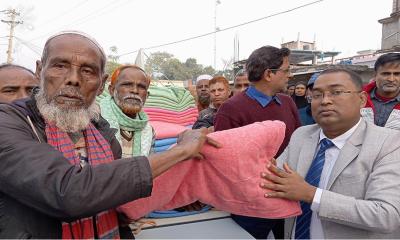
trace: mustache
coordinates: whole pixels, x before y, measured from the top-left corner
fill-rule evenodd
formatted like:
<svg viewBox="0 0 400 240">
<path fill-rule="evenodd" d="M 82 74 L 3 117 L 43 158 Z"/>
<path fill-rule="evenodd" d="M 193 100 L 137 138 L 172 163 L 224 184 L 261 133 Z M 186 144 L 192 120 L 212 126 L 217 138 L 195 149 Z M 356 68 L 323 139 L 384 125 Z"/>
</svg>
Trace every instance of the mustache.
<svg viewBox="0 0 400 240">
<path fill-rule="evenodd" d="M 143 101 L 139 95 L 134 94 L 130 94 L 128 95 L 123 97 L 122 99 L 123 101 L 127 99 L 134 99 L 138 101 L 142 104 L 143 104 Z"/>
<path fill-rule="evenodd" d="M 383 85 L 397 85 L 395 83 L 388 81 L 383 81 Z"/>
<path fill-rule="evenodd" d="M 77 88 L 73 87 L 66 87 L 62 89 L 53 97 L 55 98 L 61 96 L 65 96 L 79 99 L 83 100 L 83 94 Z"/>
</svg>

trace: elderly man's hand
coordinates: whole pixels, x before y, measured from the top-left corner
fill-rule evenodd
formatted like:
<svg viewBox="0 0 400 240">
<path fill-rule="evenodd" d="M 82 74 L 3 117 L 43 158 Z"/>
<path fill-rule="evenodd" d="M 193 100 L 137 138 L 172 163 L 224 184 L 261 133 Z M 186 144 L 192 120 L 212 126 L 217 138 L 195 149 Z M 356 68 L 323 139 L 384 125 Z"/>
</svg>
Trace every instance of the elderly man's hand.
<svg viewBox="0 0 400 240">
<path fill-rule="evenodd" d="M 196 158 L 203 159 L 203 157 L 200 153 L 200 151 L 202 147 L 205 143 L 209 144 L 212 146 L 219 148 L 223 145 L 211 138 L 207 136 L 208 132 L 209 131 L 205 128 L 200 128 L 202 129 L 190 130 L 185 131 L 178 137 L 178 141 L 177 146 L 181 147 L 186 152 L 188 156 L 187 158 Z"/>
<path fill-rule="evenodd" d="M 260 186 L 265 189 L 271 190 L 271 192 L 266 193 L 264 197 L 275 198 L 283 198 L 291 200 L 299 201 L 303 201 L 308 203 L 312 202 L 315 194 L 316 188 L 305 181 L 299 174 L 294 171 L 285 163 L 283 167 L 284 167 L 284 171 L 277 168 L 275 164 L 269 164 L 268 170 L 269 169 L 271 173 L 264 172 L 261 174 L 262 178 L 268 180 L 261 183 Z"/>
</svg>

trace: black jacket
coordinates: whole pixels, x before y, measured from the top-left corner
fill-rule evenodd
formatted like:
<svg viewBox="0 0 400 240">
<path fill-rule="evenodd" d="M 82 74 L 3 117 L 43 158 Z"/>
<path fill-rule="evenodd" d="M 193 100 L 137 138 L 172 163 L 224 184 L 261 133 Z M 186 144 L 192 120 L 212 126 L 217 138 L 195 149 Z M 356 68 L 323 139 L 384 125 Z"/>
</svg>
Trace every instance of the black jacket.
<svg viewBox="0 0 400 240">
<path fill-rule="evenodd" d="M 305 96 L 299 96 L 293 95 L 292 98 L 296 105 L 297 109 L 299 109 L 303 108 L 307 106 L 308 102 Z"/>
<path fill-rule="evenodd" d="M 140 198 L 150 196 L 152 187 L 152 174 L 147 158 L 141 157 L 123 159 L 94 167 L 89 166 L 82 168 L 71 165 L 61 153 L 46 143 L 45 124 L 36 106 L 34 99 L 26 99 L 9 105 L 0 103 L 0 238 L 61 238 L 61 221 L 72 221 L 80 218 L 92 216 L 99 212 L 116 207 L 124 203 Z M 94 125 L 110 144 L 116 159 L 121 157 L 121 149 L 115 137 L 115 132 L 103 118 Z M 40 143 L 30 125 L 27 116 L 31 119 L 42 142 Z"/>
<path fill-rule="evenodd" d="M 214 126 L 214 119 L 217 112 L 217 109 L 210 107 L 209 107 L 205 109 L 201 111 L 200 110 L 199 116 L 196 122 L 193 124 L 192 129 L 199 129 L 203 127 L 208 128 L 212 126 Z"/>
</svg>

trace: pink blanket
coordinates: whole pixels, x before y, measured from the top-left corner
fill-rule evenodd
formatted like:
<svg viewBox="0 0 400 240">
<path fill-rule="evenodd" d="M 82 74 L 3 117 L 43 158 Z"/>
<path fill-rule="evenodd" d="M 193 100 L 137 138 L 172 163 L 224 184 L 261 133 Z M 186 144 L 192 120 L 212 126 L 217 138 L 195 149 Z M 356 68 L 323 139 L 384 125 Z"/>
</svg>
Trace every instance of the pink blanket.
<svg viewBox="0 0 400 240">
<path fill-rule="evenodd" d="M 258 186 L 261 181 L 260 173 L 265 170 L 265 165 L 276 153 L 283 140 L 285 131 L 285 124 L 279 121 L 265 121 L 261 123 L 255 123 L 244 127 L 213 133 L 209 135 L 223 144 L 220 150 L 207 145 L 202 150 L 205 160 L 188 160 L 178 164 L 154 180 L 153 191 L 150 197 L 137 200 L 123 205 L 118 209 L 132 219 L 137 219 L 154 210 L 167 210 L 186 205 L 197 200 L 211 205 L 219 209 L 236 214 L 250 216 L 266 218 L 285 218 L 302 214 L 298 202 L 280 199 L 264 198 L 264 191 Z"/>
<path fill-rule="evenodd" d="M 197 118 L 193 117 L 189 118 L 169 117 L 170 118 L 165 117 L 151 116 L 149 116 L 149 120 L 152 121 L 164 122 L 168 123 L 175 124 L 183 126 L 193 125 L 196 122 Z"/>
<path fill-rule="evenodd" d="M 154 128 L 156 136 L 156 139 L 173 138 L 177 137 L 180 133 L 188 129 L 188 128 L 185 127 L 177 124 L 164 122 L 160 121 L 150 121 L 150 125 Z"/>
<path fill-rule="evenodd" d="M 197 108 L 194 108 L 192 107 L 183 111 L 175 111 L 158 108 L 145 107 L 143 110 L 147 113 L 150 114 L 159 114 L 176 115 L 191 115 L 193 114 L 198 115 L 198 111 Z"/>
<path fill-rule="evenodd" d="M 193 125 L 196 120 L 197 120 L 198 116 L 198 112 L 196 108 L 191 108 L 187 110 L 180 112 L 167 110 L 156 108 L 144 108 L 144 110 L 147 114 L 149 118 L 150 121 L 159 121 L 164 122 L 173 123 L 184 126 L 189 125 Z"/>
</svg>

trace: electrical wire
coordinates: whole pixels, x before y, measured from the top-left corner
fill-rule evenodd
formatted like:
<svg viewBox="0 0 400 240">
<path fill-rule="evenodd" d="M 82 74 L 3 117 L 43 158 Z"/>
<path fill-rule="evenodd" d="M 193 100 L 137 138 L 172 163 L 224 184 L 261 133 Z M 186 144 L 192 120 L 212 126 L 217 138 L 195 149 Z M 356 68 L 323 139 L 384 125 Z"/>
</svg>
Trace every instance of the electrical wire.
<svg viewBox="0 0 400 240">
<path fill-rule="evenodd" d="M 103 9 L 103 11 L 100 11 L 96 12 L 96 14 L 89 17 L 85 19 L 80 19 L 84 21 L 77 21 L 69 25 L 76 25 L 74 26 L 80 25 L 87 22 L 92 20 L 99 16 L 104 16 L 106 14 L 111 12 L 116 8 L 126 4 L 126 3 L 131 2 L 133 1 L 131 0 L 126 0 L 125 2 L 121 2 L 119 5 L 115 5 L 112 7 L 108 9 Z M 114 1 L 115 4 L 118 1 Z"/>
<path fill-rule="evenodd" d="M 40 52 L 44 49 L 43 48 L 32 43 L 22 39 L 23 38 L 17 37 L 19 36 L 14 36 L 16 39 L 24 43 L 29 45 L 34 48 L 38 51 Z"/>
<path fill-rule="evenodd" d="M 240 27 L 249 24 L 256 22 L 273 17 L 287 13 L 306 7 L 323 1 L 325 0 L 318 0 L 313 2 L 298 6 L 298 7 L 293 8 L 283 11 L 276 13 L 260 18 L 249 21 L 235 25 L 221 29 L 214 31 L 195 36 L 163 44 L 156 45 L 144 48 L 142 48 L 143 50 L 147 50 L 161 47 L 175 44 L 188 41 L 207 36 L 217 33 Z M 141 49 L 138 49 L 133 51 L 128 52 L 118 55 L 118 57 L 120 57 L 138 52 Z"/>
<path fill-rule="evenodd" d="M 112 5 L 116 5 L 119 1 L 123 1 L 121 0 L 115 0 L 113 1 L 107 5 L 104 6 L 104 7 L 97 10 L 75 21 L 67 25 L 67 26 L 76 25 L 86 22 L 92 18 L 92 19 L 103 14 L 105 12 L 110 11 Z M 113 7 L 112 9 L 114 9 Z"/>
<path fill-rule="evenodd" d="M 45 26 L 49 24 L 49 23 L 53 23 L 53 21 L 60 18 L 65 15 L 66 15 L 76 9 L 84 4 L 90 0 L 84 0 L 80 2 L 78 2 L 78 3 L 67 10 L 59 14 L 55 17 L 49 19 L 45 21 L 44 22 L 43 24 L 36 27 L 36 28 Z"/>
<path fill-rule="evenodd" d="M 101 11 L 109 7 L 110 6 L 115 4 L 119 2 L 121 0 L 118 0 L 114 1 L 110 1 L 112 2 L 100 8 L 93 11 L 87 15 L 83 17 L 78 19 L 73 22 L 63 26 L 62 25 L 61 29 L 69 26 L 74 24 L 85 19 L 94 15 L 97 15 L 99 11 Z M 54 34 L 56 32 L 60 30 L 53 30 L 46 33 L 33 38 L 28 41 L 33 41 L 39 39 L 49 36 L 50 34 Z M 60 28 L 56 28 L 59 29 L 60 29 Z"/>
<path fill-rule="evenodd" d="M 39 56 L 41 56 L 41 48 L 31 43 L 25 41 L 15 36 L 15 39 L 19 41 L 22 44 L 35 53 Z"/>
</svg>

